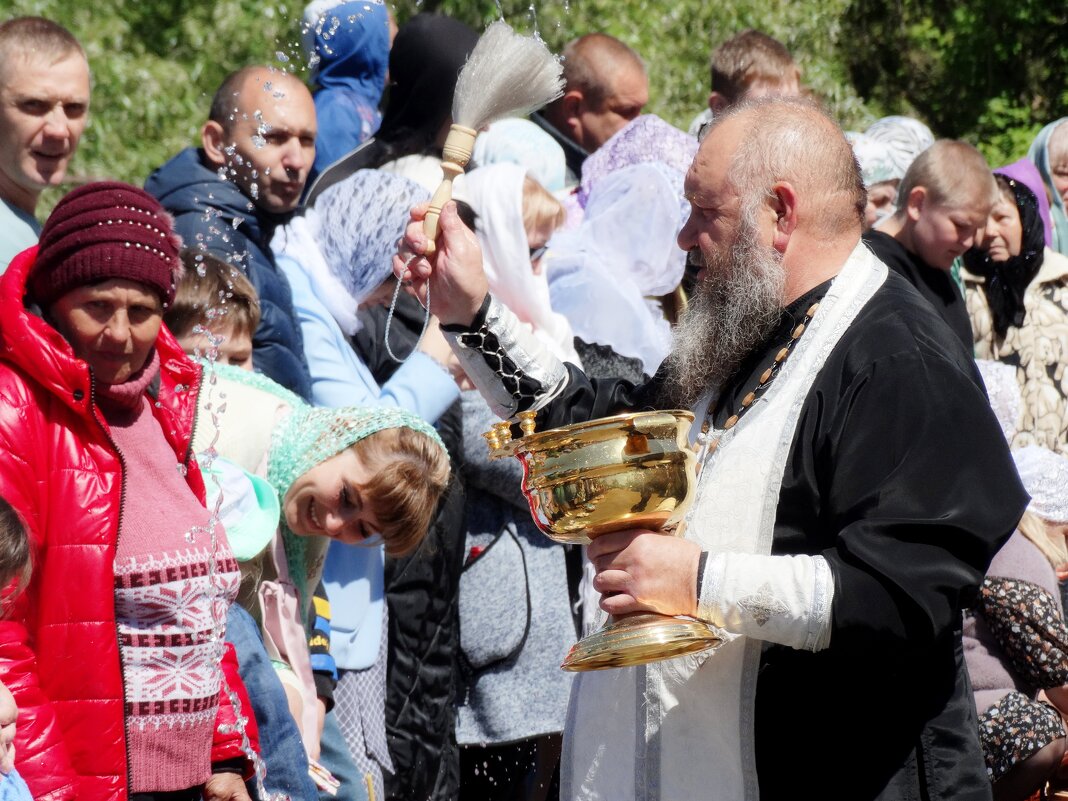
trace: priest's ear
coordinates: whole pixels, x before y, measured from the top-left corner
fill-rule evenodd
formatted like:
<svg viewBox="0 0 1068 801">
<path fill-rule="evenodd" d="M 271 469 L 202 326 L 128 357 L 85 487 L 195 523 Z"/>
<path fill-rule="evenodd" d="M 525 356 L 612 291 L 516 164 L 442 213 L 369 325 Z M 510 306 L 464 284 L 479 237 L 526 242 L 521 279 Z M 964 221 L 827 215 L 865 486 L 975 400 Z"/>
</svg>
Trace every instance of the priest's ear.
<svg viewBox="0 0 1068 801">
<path fill-rule="evenodd" d="M 775 221 L 772 242 L 773 247 L 780 252 L 785 252 L 793 233 L 797 226 L 798 195 L 795 189 L 789 182 L 781 181 L 774 184 L 770 189 L 768 203 L 775 216 Z"/>
</svg>

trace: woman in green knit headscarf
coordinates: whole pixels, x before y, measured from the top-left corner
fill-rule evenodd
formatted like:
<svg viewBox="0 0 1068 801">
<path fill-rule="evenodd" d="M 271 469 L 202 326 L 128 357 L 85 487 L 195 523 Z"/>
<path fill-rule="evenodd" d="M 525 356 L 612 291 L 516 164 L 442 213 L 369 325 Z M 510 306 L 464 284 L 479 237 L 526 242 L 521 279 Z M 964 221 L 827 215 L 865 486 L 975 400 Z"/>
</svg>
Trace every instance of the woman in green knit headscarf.
<svg viewBox="0 0 1068 801">
<path fill-rule="evenodd" d="M 314 591 L 322 575 L 327 546 L 334 539 L 353 546 L 383 544 L 387 555 L 402 555 L 415 549 L 424 537 L 449 476 L 449 461 L 439 436 L 429 424 L 406 410 L 387 407 L 315 408 L 267 378 L 243 369 L 217 364 L 204 375 L 208 384 L 198 417 L 196 450 L 221 455 L 248 471 L 263 475 L 276 493 L 281 514 L 277 535 L 263 553 L 242 565 L 243 578 L 240 602 L 261 623 L 265 646 L 277 669 L 307 748 L 318 752 L 316 689 L 311 670 L 306 629 Z"/>
<path fill-rule="evenodd" d="M 225 404 L 232 412 L 218 427 L 220 435 L 245 443 L 266 425 L 271 431 L 264 464 L 250 464 L 248 457 L 234 459 L 247 469 L 261 471 L 277 493 L 282 512 L 280 526 L 290 580 L 298 590 L 304 610 L 310 603 L 309 591 L 319 580 L 325 548 L 332 538 L 353 545 L 382 543 L 390 557 L 409 553 L 421 542 L 449 476 L 449 459 L 434 427 L 405 409 L 386 407 L 312 408 L 298 396 L 259 374 L 218 364 L 213 368 L 227 387 Z M 248 413 L 255 407 L 263 408 L 262 392 L 273 396 L 282 410 L 274 421 L 264 421 L 261 415 Z M 239 391 L 238 384 L 255 391 L 247 401 L 234 396 Z M 220 455 L 234 458 L 224 443 L 219 443 Z M 204 423 L 199 426 L 198 439 L 213 427 Z"/>
</svg>

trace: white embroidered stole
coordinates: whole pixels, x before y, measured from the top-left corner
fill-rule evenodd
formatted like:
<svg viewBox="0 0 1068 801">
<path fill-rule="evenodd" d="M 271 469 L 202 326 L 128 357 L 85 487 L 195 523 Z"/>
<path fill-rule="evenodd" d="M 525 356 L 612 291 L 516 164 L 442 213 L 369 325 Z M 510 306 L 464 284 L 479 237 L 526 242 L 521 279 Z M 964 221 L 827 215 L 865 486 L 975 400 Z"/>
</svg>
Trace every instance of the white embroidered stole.
<svg viewBox="0 0 1068 801">
<path fill-rule="evenodd" d="M 758 796 L 753 745 L 756 676 L 762 642 L 738 636 L 716 650 L 636 667 L 580 674 L 573 686 L 566 730 L 561 774 L 563 799 L 618 801 L 687 801 L 694 799 L 721 801 L 755 801 Z M 713 454 L 704 453 L 696 500 L 687 519 L 686 537 L 699 541 L 706 550 L 761 554 L 770 552 L 783 471 L 801 410 L 817 373 L 859 312 L 886 279 L 887 268 L 859 243 L 828 291 L 811 323 L 772 385 L 733 429 L 724 434 Z M 695 441 L 708 396 L 700 404 L 691 439 Z"/>
</svg>

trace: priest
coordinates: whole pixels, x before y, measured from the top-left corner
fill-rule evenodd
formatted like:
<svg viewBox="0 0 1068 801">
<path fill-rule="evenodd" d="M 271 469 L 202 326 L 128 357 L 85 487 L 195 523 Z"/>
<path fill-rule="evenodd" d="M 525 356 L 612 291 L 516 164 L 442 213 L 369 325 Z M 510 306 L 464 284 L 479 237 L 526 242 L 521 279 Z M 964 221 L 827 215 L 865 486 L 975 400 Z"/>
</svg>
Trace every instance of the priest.
<svg viewBox="0 0 1068 801">
<path fill-rule="evenodd" d="M 962 657 L 961 610 L 972 601 L 994 552 L 1013 531 L 1027 502 L 970 353 L 918 293 L 859 242 L 866 198 L 858 168 L 841 130 L 816 105 L 773 98 L 740 106 L 717 118 L 688 171 L 684 189 L 692 209 L 678 242 L 702 267 L 695 297 L 676 333 L 675 350 L 649 385 L 592 379 L 550 357 L 487 289 L 477 245 L 449 206 L 443 213 L 437 250 L 429 260 L 416 208 L 394 268 L 424 300 L 428 287 L 438 314 L 470 376 L 503 417 L 537 409 L 539 430 L 634 409 L 690 407 L 697 417 L 690 436 L 701 465 L 696 496 L 682 538 L 629 530 L 600 537 L 589 547 L 603 610 L 614 615 L 642 611 L 692 615 L 723 629 L 725 641 L 718 649 L 641 666 L 580 674 L 573 688 L 561 772 L 562 799 L 692 801 L 812 797 L 826 799 L 988 799 L 991 792 L 978 743 L 976 716 Z"/>
</svg>

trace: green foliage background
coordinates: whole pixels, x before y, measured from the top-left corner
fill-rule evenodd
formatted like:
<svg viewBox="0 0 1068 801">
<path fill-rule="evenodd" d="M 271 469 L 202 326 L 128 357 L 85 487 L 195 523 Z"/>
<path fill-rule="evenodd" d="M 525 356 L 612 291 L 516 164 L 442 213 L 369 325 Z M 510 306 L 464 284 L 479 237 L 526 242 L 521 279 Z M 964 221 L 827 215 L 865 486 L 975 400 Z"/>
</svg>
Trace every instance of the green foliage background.
<svg viewBox="0 0 1068 801">
<path fill-rule="evenodd" d="M 1068 3 L 1045 0 L 985 0 L 976 4 L 951 0 L 689 0 L 397 0 L 393 5 L 400 22 L 420 11 L 442 11 L 479 27 L 501 15 L 519 30 L 537 31 L 555 51 L 576 35 L 598 29 L 616 36 L 636 48 L 647 61 L 651 79 L 651 110 L 684 129 L 705 103 L 708 90 L 708 57 L 712 48 L 740 29 L 756 26 L 784 42 L 802 65 L 805 84 L 831 108 L 846 128 L 861 129 L 884 113 L 906 113 L 925 119 L 939 136 L 960 137 L 976 143 L 994 165 L 1020 157 L 1042 124 L 1068 114 Z M 0 19 L 19 14 L 39 14 L 60 21 L 80 39 L 89 54 L 94 79 L 91 120 L 72 170 L 75 179 L 110 177 L 141 183 L 151 170 L 196 139 L 213 91 L 227 71 L 255 61 L 302 72 L 305 59 L 300 43 L 300 0 L 0 0 Z"/>
</svg>

